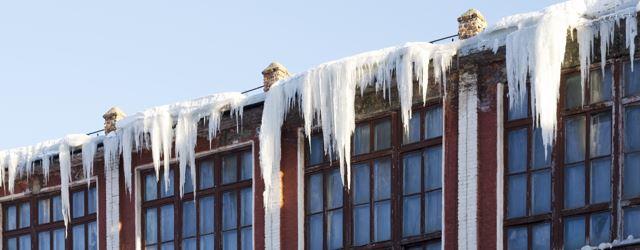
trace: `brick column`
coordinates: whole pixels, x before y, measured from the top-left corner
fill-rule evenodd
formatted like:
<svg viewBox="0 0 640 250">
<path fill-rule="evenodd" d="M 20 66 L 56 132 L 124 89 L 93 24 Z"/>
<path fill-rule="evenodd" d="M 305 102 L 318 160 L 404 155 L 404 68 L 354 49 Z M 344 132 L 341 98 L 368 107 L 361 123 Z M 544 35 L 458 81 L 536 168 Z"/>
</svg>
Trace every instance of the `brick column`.
<svg viewBox="0 0 640 250">
<path fill-rule="evenodd" d="M 120 249 L 119 238 L 120 228 L 119 201 L 120 197 L 119 195 L 120 191 L 119 178 L 119 157 L 116 157 L 116 160 L 110 162 L 111 164 L 104 166 L 104 174 L 105 182 L 103 186 L 106 192 L 106 207 L 105 211 L 106 215 L 106 249 Z M 116 122 L 127 116 L 119 108 L 113 107 L 103 115 L 105 127 L 105 134 L 108 134 L 116 130 Z"/>
<path fill-rule="evenodd" d="M 459 28 L 458 35 L 461 40 L 469 38 L 474 36 L 483 31 L 487 26 L 485 19 L 482 14 L 478 11 L 474 9 L 470 9 L 462 15 L 457 19 L 459 23 Z"/>
<path fill-rule="evenodd" d="M 281 64 L 277 62 L 272 62 L 269 66 L 262 71 L 263 77 L 264 91 L 267 92 L 273 84 L 280 80 L 287 78 L 291 75 L 289 71 Z"/>
</svg>

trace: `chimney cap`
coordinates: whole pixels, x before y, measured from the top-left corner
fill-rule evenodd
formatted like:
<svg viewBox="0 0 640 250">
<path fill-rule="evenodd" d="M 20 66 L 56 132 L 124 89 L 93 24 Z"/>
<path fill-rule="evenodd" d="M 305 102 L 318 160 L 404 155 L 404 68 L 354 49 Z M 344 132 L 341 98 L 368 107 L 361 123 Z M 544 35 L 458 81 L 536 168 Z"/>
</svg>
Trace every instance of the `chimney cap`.
<svg viewBox="0 0 640 250">
<path fill-rule="evenodd" d="M 486 20 L 482 13 L 477 10 L 472 8 L 468 10 L 459 17 L 458 16 L 458 20 L 459 22 L 471 19 L 472 18 L 478 18 L 481 20 L 486 22 Z"/>
<path fill-rule="evenodd" d="M 280 70 L 287 72 L 289 71 L 283 65 L 278 62 L 275 61 L 271 63 L 262 71 L 262 74 L 266 74 L 273 71 Z"/>
<path fill-rule="evenodd" d="M 119 116 L 123 117 L 127 115 L 119 108 L 120 107 L 115 106 L 111 108 L 103 115 L 104 120 L 105 119 L 107 119 L 110 117 L 115 116 Z"/>
</svg>

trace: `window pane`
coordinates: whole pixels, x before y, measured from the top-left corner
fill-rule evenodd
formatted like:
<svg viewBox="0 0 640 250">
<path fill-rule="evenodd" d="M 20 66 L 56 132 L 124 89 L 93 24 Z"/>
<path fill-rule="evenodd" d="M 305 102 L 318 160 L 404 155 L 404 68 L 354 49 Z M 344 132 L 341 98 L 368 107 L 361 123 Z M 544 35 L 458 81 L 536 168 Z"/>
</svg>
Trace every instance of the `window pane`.
<svg viewBox="0 0 640 250">
<path fill-rule="evenodd" d="M 191 166 L 187 165 L 185 169 L 183 191 L 185 193 L 189 193 L 193 192 L 193 179 L 191 175 Z"/>
<path fill-rule="evenodd" d="M 145 176 L 145 201 L 153 200 L 157 198 L 157 182 L 156 178 L 154 174 L 149 174 Z"/>
<path fill-rule="evenodd" d="M 565 108 L 570 109 L 582 106 L 583 101 L 582 96 L 583 92 L 582 91 L 581 77 L 578 73 L 567 78 L 565 84 L 566 95 L 565 96 Z"/>
<path fill-rule="evenodd" d="M 53 240 L 53 250 L 64 250 L 65 248 L 65 234 L 64 229 L 53 230 L 54 237 Z"/>
<path fill-rule="evenodd" d="M 520 119 L 528 117 L 528 108 L 529 110 L 528 104 L 529 100 L 528 99 L 528 90 L 526 87 L 525 90 L 524 98 L 520 100 L 516 101 L 516 99 L 510 100 L 513 98 L 511 97 L 510 97 L 508 109 L 508 121 Z"/>
<path fill-rule="evenodd" d="M 374 198 L 376 201 L 379 200 L 386 199 L 390 198 L 391 192 L 391 174 L 390 170 L 391 166 L 389 159 L 384 159 L 382 160 L 376 160 L 374 163 Z"/>
<path fill-rule="evenodd" d="M 589 244 L 593 246 L 597 246 L 601 243 L 610 242 L 610 229 L 611 231 L 610 222 L 610 214 L 607 212 L 603 212 L 605 213 L 592 214 L 590 218 L 590 242 Z"/>
<path fill-rule="evenodd" d="M 19 224 L 20 228 L 23 228 L 31 226 L 30 225 L 31 218 L 30 217 L 30 204 L 26 202 L 21 204 L 20 205 L 20 219 Z"/>
<path fill-rule="evenodd" d="M 322 211 L 323 207 L 323 174 L 316 174 L 309 177 L 307 185 L 307 200 L 306 209 L 308 213 L 314 213 Z"/>
<path fill-rule="evenodd" d="M 241 226 L 245 226 L 252 225 L 252 214 L 253 216 L 252 210 L 253 206 L 252 205 L 252 189 L 250 188 L 246 188 L 241 191 L 241 207 L 242 211 L 241 216 Z"/>
<path fill-rule="evenodd" d="M 197 219 L 195 203 L 192 199 L 189 201 L 183 202 L 182 213 L 182 233 L 183 237 L 188 238 L 196 235 L 196 226 L 197 228 L 196 219 Z"/>
<path fill-rule="evenodd" d="M 565 198 L 564 205 L 565 208 L 574 208 L 584 206 L 585 202 L 584 200 L 585 186 L 585 179 L 584 164 L 576 164 L 578 165 L 568 166 L 565 169 L 565 177 L 564 194 Z"/>
<path fill-rule="evenodd" d="M 391 144 L 391 123 L 388 119 L 378 123 L 375 125 L 374 142 L 374 150 L 376 151 L 384 149 L 390 148 Z"/>
<path fill-rule="evenodd" d="M 430 190 L 436 188 L 442 188 L 442 146 L 437 146 L 426 149 L 424 157 L 425 163 L 425 181 L 424 185 L 427 190 Z"/>
<path fill-rule="evenodd" d="M 17 225 L 16 207 L 14 206 L 8 206 L 5 210 L 5 215 L 4 220 L 5 218 L 5 229 L 8 230 L 12 230 L 16 229 Z"/>
<path fill-rule="evenodd" d="M 431 109 L 426 112 L 425 123 L 425 134 L 426 139 L 430 139 L 442 136 L 443 130 L 443 120 L 442 106 L 437 106 L 439 107 Z"/>
<path fill-rule="evenodd" d="M 150 208 L 146 210 L 145 225 L 145 244 L 153 244 L 157 242 L 157 212 L 156 208 Z"/>
<path fill-rule="evenodd" d="M 370 134 L 369 125 L 367 124 L 361 124 L 356 127 L 354 134 L 354 154 L 358 155 L 359 154 L 368 153 L 370 150 Z"/>
<path fill-rule="evenodd" d="M 592 165 L 591 170 L 591 184 L 590 188 L 591 192 L 591 203 L 594 204 L 603 202 L 607 202 L 610 200 L 611 192 L 611 159 L 607 157 L 607 158 L 596 160 L 591 162 Z"/>
<path fill-rule="evenodd" d="M 85 228 L 84 225 L 77 225 L 79 226 L 74 226 L 72 230 L 72 242 L 73 250 L 85 250 L 85 231 L 84 233 Z"/>
<path fill-rule="evenodd" d="M 323 138 L 322 135 L 314 135 L 310 137 L 312 138 L 310 143 L 308 164 L 311 165 L 315 165 L 323 162 L 324 160 Z"/>
<path fill-rule="evenodd" d="M 624 152 L 629 152 L 636 151 L 640 150 L 640 106 L 629 106 L 625 108 L 624 137 Z"/>
<path fill-rule="evenodd" d="M 327 177 L 327 208 L 330 209 L 342 207 L 343 201 L 343 185 L 339 170 L 333 170 Z"/>
<path fill-rule="evenodd" d="M 88 214 L 91 214 L 96 213 L 97 200 L 96 198 L 97 192 L 96 194 L 96 189 L 97 188 L 93 187 L 88 190 Z"/>
<path fill-rule="evenodd" d="M 205 235 L 207 236 L 202 236 L 200 239 L 200 250 L 207 250 L 214 249 L 214 235 Z"/>
<path fill-rule="evenodd" d="M 242 249 L 245 250 L 252 250 L 253 248 L 253 241 L 252 228 L 250 227 L 248 228 L 246 228 L 242 229 L 241 234 L 241 239 Z"/>
<path fill-rule="evenodd" d="M 564 249 L 579 249 L 586 244 L 585 233 L 585 224 L 584 217 L 571 217 L 565 219 L 564 228 Z"/>
<path fill-rule="evenodd" d="M 234 153 L 233 155 L 229 155 L 224 157 L 222 163 L 223 164 L 222 169 L 222 184 L 226 184 L 236 182 L 237 180 L 237 157 Z"/>
<path fill-rule="evenodd" d="M 52 198 L 53 212 L 53 221 L 59 221 L 63 220 L 62 210 L 61 205 L 61 200 L 60 196 L 55 196 Z"/>
<path fill-rule="evenodd" d="M 611 124 L 611 113 L 607 112 L 592 116 L 591 125 L 591 144 L 591 154 L 590 152 L 591 157 L 605 156 L 611 154 L 611 133 L 612 129 Z"/>
<path fill-rule="evenodd" d="M 195 238 L 189 238 L 191 239 L 186 239 L 182 241 L 182 248 L 180 249 L 187 250 L 196 250 L 197 248 L 197 243 Z"/>
<path fill-rule="evenodd" d="M 623 239 L 625 239 L 629 237 L 629 236 L 633 236 L 635 238 L 639 238 L 640 236 L 640 224 L 637 222 L 640 221 L 640 207 L 635 207 L 631 208 L 628 208 L 624 209 L 624 218 L 623 222 L 624 228 Z"/>
<path fill-rule="evenodd" d="M 547 167 L 551 164 L 551 158 L 552 150 L 551 145 L 544 146 L 543 142 L 542 135 L 540 127 L 533 130 L 533 145 L 534 143 L 532 150 L 533 164 L 532 168 L 537 169 Z M 544 151 L 546 147 L 546 152 Z"/>
<path fill-rule="evenodd" d="M 414 196 L 405 197 L 403 201 L 403 236 L 411 236 L 420 234 L 421 224 L 420 217 L 421 219 L 421 202 L 420 195 L 412 195 Z"/>
<path fill-rule="evenodd" d="M 19 245 L 20 249 L 31 249 L 31 239 L 30 235 L 24 235 L 19 237 Z"/>
<path fill-rule="evenodd" d="M 404 128 L 403 131 L 403 143 L 407 144 L 416 142 L 420 140 L 420 133 L 421 129 L 420 122 L 421 114 L 417 112 L 412 114 L 412 116 L 409 122 L 409 127 L 408 131 L 404 131 Z"/>
<path fill-rule="evenodd" d="M 391 232 L 391 228 L 390 213 L 391 212 L 390 205 L 390 201 L 384 201 L 380 202 L 376 202 L 374 208 L 374 229 L 375 241 L 378 242 L 388 240 L 390 239 Z"/>
<path fill-rule="evenodd" d="M 200 172 L 199 183 L 200 189 L 206 189 L 210 188 L 214 186 L 214 165 L 213 161 L 205 161 L 200 164 Z"/>
<path fill-rule="evenodd" d="M 74 192 L 72 195 L 72 212 L 73 218 L 76 218 L 84 216 L 84 212 L 85 212 L 84 208 L 85 204 L 85 195 L 84 191 L 79 191 L 81 192 Z"/>
<path fill-rule="evenodd" d="M 515 173 L 525 171 L 527 167 L 527 144 L 528 146 L 527 137 L 527 128 L 523 128 L 521 129 L 515 130 L 508 133 L 508 167 L 509 173 Z"/>
<path fill-rule="evenodd" d="M 635 153 L 633 154 L 626 154 L 625 156 L 623 168 L 623 198 L 627 199 L 640 196 L 640 182 L 637 180 L 640 180 L 640 153 Z"/>
<path fill-rule="evenodd" d="M 417 153 L 413 153 L 404 156 L 403 161 L 403 194 L 411 194 L 418 193 L 422 191 L 421 182 L 421 167 L 421 155 Z"/>
<path fill-rule="evenodd" d="M 439 191 L 427 192 L 425 199 L 425 203 L 426 215 L 425 213 L 426 221 L 426 226 L 425 224 L 426 232 L 429 233 L 439 231 L 441 230 L 442 222 L 442 190 L 437 190 Z"/>
<path fill-rule="evenodd" d="M 92 222 L 88 224 L 88 231 L 89 229 L 88 236 L 88 248 L 91 250 L 96 250 L 98 249 L 97 242 L 97 224 L 96 222 Z"/>
<path fill-rule="evenodd" d="M 353 185 L 354 204 L 368 203 L 370 199 L 369 197 L 370 187 L 370 176 L 369 165 L 365 164 L 353 165 L 353 176 L 354 180 Z"/>
<path fill-rule="evenodd" d="M 584 160 L 585 146 L 585 121 L 584 116 L 577 116 L 566 119 L 565 136 L 565 163 L 572 163 L 582 161 Z"/>
<path fill-rule="evenodd" d="M 612 84 L 613 78 L 611 72 L 611 67 L 605 67 L 605 74 L 603 78 L 602 70 L 598 69 L 590 72 L 590 97 L 591 103 L 594 103 L 611 100 L 612 92 Z"/>
<path fill-rule="evenodd" d="M 50 200 L 48 199 L 42 199 L 38 201 L 38 220 L 39 224 L 43 224 L 51 222 L 50 221 Z"/>
<path fill-rule="evenodd" d="M 200 235 L 213 233 L 214 229 L 214 213 L 215 209 L 214 204 L 214 196 L 210 196 L 206 197 L 200 199 L 199 203 L 200 209 L 200 216 L 199 220 L 200 226 Z"/>
<path fill-rule="evenodd" d="M 625 96 L 635 95 L 636 94 L 640 93 L 640 65 L 634 63 L 634 69 L 632 72 L 630 63 L 625 63 L 624 67 L 624 71 L 625 79 L 624 88 Z"/>
<path fill-rule="evenodd" d="M 241 180 L 247 180 L 252 179 L 253 169 L 253 158 L 252 153 L 251 151 L 247 151 L 242 153 L 241 158 L 242 162 L 241 171 Z"/>
<path fill-rule="evenodd" d="M 222 198 L 222 229 L 225 230 L 233 229 L 237 227 L 237 195 L 235 191 L 230 191 L 232 192 L 227 192 L 223 193 Z"/>
<path fill-rule="evenodd" d="M 222 235 L 222 249 L 225 250 L 233 250 L 237 249 L 237 233 L 236 229 L 231 231 L 223 232 Z"/>
<path fill-rule="evenodd" d="M 366 204 L 354 207 L 354 219 L 353 217 L 354 223 L 353 233 L 354 235 L 354 245 L 359 246 L 364 245 L 370 242 L 370 235 L 369 231 L 370 227 L 370 208 L 369 204 Z"/>
<path fill-rule="evenodd" d="M 17 248 L 17 240 L 16 238 L 12 238 L 8 240 L 7 241 L 7 246 L 8 250 L 16 250 Z"/>
<path fill-rule="evenodd" d="M 538 224 L 533 226 L 532 231 L 532 237 L 533 249 L 537 250 L 550 249 L 550 230 L 550 224 L 548 223 L 544 223 L 542 224 Z"/>
<path fill-rule="evenodd" d="M 41 250 L 49 250 L 51 246 L 50 247 L 51 242 L 50 237 L 50 232 L 46 231 L 44 232 L 42 232 L 38 233 L 38 249 Z"/>
<path fill-rule="evenodd" d="M 519 227 L 515 228 L 510 228 L 507 233 L 508 235 L 508 248 L 506 249 L 513 250 L 527 250 L 527 228 L 525 227 Z"/>
<path fill-rule="evenodd" d="M 343 238 L 342 240 L 343 232 L 342 230 L 343 226 L 343 216 L 342 209 L 338 209 L 327 213 L 328 218 L 327 233 L 328 249 L 338 249 L 342 248 Z"/>
<path fill-rule="evenodd" d="M 508 176 L 508 190 L 507 217 L 510 218 L 521 217 L 526 215 L 526 195 L 522 194 L 526 194 L 527 186 L 526 188 L 527 182 L 526 174 L 519 174 L 521 175 Z"/>
<path fill-rule="evenodd" d="M 426 246 L 425 250 L 440 250 L 442 249 L 441 242 L 439 241 L 434 243 L 430 243 Z"/>
<path fill-rule="evenodd" d="M 323 214 L 316 214 L 318 215 L 309 216 L 308 223 L 307 237 L 309 249 L 318 250 L 323 249 Z"/>
<path fill-rule="evenodd" d="M 547 213 L 551 211 L 551 181 L 550 170 L 544 170 L 546 171 L 537 172 L 532 175 L 532 194 L 531 200 L 532 211 L 533 215 Z"/>
<path fill-rule="evenodd" d="M 166 188 L 166 182 L 164 179 L 164 177 L 161 177 L 160 182 L 160 186 L 161 198 L 163 198 L 173 196 L 174 192 L 174 171 L 172 170 L 170 170 L 169 177 L 169 184 Z"/>
<path fill-rule="evenodd" d="M 161 241 L 164 242 L 168 241 L 173 240 L 174 236 L 174 210 L 173 205 L 165 205 L 160 208 L 161 212 Z"/>
</svg>

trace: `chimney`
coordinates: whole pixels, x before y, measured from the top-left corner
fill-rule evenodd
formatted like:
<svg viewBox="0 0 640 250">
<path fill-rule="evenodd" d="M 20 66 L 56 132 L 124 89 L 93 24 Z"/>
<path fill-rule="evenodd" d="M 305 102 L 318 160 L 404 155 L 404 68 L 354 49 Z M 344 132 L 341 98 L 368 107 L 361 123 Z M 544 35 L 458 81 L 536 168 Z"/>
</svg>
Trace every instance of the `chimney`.
<svg viewBox="0 0 640 250">
<path fill-rule="evenodd" d="M 272 62 L 269 66 L 262 71 L 263 77 L 264 91 L 267 92 L 274 83 L 278 81 L 289 77 L 290 75 L 289 71 L 282 65 L 280 63 L 276 62 Z"/>
<path fill-rule="evenodd" d="M 463 40 L 474 36 L 478 34 L 484 30 L 488 26 L 484 17 L 479 11 L 474 9 L 470 9 L 458 18 L 459 27 L 458 32 L 459 39 Z"/>
<path fill-rule="evenodd" d="M 104 120 L 104 130 L 105 134 L 108 134 L 116 130 L 116 122 L 124 118 L 126 115 L 120 108 L 116 107 L 113 107 L 107 111 L 103 116 Z"/>
</svg>

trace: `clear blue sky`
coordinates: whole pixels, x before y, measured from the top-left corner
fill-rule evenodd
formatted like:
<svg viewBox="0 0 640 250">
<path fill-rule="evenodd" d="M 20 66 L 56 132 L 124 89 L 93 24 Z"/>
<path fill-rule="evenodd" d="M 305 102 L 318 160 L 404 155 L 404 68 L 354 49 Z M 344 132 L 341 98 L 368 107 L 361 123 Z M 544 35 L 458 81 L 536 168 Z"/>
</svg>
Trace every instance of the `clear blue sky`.
<svg viewBox="0 0 640 250">
<path fill-rule="evenodd" d="M 91 1 L 79 0 L 35 1 L 0 1 L 0 149 L 28 145 L 74 133 L 85 133 L 103 128 L 102 114 L 112 106 L 118 106 L 128 113 L 134 113 L 148 107 L 184 100 L 219 92 L 246 90 L 261 85 L 261 70 L 272 61 L 279 61 L 293 72 L 300 72 L 320 63 L 362 52 L 415 41 L 426 41 L 457 33 L 457 16 L 470 8 L 478 8 L 492 24 L 503 16 L 540 9 L 557 1 L 550 0 L 528 1 L 436 1 L 414 0 L 378 1 L 364 0 L 282 1 L 168 1 L 164 0 L 144 1 Z"/>
</svg>

